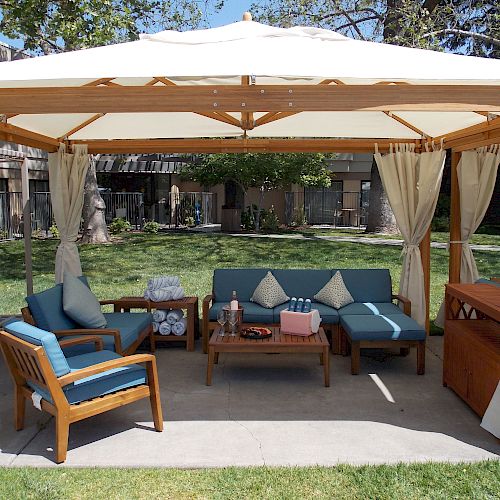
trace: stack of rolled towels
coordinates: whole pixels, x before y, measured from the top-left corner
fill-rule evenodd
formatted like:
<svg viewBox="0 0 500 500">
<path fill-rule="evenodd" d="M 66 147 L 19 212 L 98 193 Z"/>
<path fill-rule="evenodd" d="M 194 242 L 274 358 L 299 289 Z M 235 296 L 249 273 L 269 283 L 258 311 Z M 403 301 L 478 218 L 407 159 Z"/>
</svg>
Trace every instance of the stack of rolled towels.
<svg viewBox="0 0 500 500">
<path fill-rule="evenodd" d="M 181 336 L 185 334 L 187 326 L 187 320 L 184 316 L 183 311 L 179 309 L 173 310 L 157 310 L 153 312 L 153 329 L 154 333 L 158 333 L 161 335 L 171 335 Z"/>
<path fill-rule="evenodd" d="M 144 298 L 151 301 L 156 302 L 182 299 L 185 295 L 184 290 L 180 285 L 180 280 L 178 276 L 160 276 L 158 277 L 154 277 L 148 280 L 147 287 L 144 294 Z"/>
</svg>

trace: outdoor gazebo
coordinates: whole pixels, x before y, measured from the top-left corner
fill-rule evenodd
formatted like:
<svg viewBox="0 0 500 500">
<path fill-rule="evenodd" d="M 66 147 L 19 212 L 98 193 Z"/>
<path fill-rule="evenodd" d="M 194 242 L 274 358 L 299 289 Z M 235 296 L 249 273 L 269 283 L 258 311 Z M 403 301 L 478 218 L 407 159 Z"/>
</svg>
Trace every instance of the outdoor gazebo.
<svg viewBox="0 0 500 500">
<path fill-rule="evenodd" d="M 452 186 L 449 281 L 459 282 L 462 262 L 462 279 L 474 277 L 467 240 L 474 228 L 461 226 L 460 206 L 469 203 L 477 216 L 471 225 L 477 227 L 482 218 L 475 205 L 488 205 L 500 157 L 496 148 L 483 149 L 500 141 L 500 61 L 353 40 L 332 31 L 302 27 L 283 29 L 255 23 L 245 14 L 244 21 L 213 29 L 184 32 L 167 31 L 143 37 L 138 41 L 0 64 L 0 139 L 43 149 L 50 153 L 49 172 L 58 226 L 62 226 L 62 243 L 58 253 L 58 280 L 64 268 L 78 271 L 75 226 L 80 220 L 83 183 L 90 153 L 335 152 L 375 152 L 384 185 L 406 242 L 401 286 L 415 305 L 416 319 L 429 325 L 430 226 L 444 166 L 444 149 L 452 149 Z M 459 191 L 459 179 L 463 186 L 474 185 L 481 196 L 477 201 L 468 187 Z"/>
</svg>

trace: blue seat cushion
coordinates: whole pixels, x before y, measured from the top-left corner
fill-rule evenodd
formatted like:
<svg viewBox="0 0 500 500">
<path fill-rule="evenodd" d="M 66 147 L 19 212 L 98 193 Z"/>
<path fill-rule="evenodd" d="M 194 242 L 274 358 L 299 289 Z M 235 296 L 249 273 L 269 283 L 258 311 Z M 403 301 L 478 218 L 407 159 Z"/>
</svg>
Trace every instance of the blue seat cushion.
<svg viewBox="0 0 500 500">
<path fill-rule="evenodd" d="M 249 323 L 256 323 L 273 324 L 273 309 L 269 309 L 252 302 L 240 302 L 241 307 L 243 307 L 243 321 Z M 217 314 L 228 302 L 214 302 L 209 312 L 209 317 L 210 321 L 217 321 Z"/>
<path fill-rule="evenodd" d="M 3 325 L 4 330 L 18 338 L 37 346 L 42 346 L 48 358 L 54 372 L 57 377 L 64 375 L 70 372 L 70 368 L 56 337 L 53 333 L 45 331 L 22 321 L 14 320 Z"/>
<path fill-rule="evenodd" d="M 214 271 L 213 284 L 213 291 L 216 302 L 230 302 L 233 290 L 237 292 L 239 302 L 249 302 L 256 288 L 260 282 L 266 275 L 269 269 L 217 269 Z"/>
<path fill-rule="evenodd" d="M 416 341 L 425 340 L 427 331 L 411 318 L 403 314 L 396 314 L 394 315 L 347 315 L 341 316 L 340 321 L 343 328 L 352 341 L 375 340 L 411 340 Z"/>
<path fill-rule="evenodd" d="M 74 404 L 121 390 L 147 383 L 146 369 L 141 366 L 136 364 L 126 366 L 113 369 L 84 378 L 64 387 L 63 390 L 67 399 L 70 404 Z M 72 372 L 94 365 L 115 359 L 121 359 L 122 357 L 114 352 L 108 351 L 99 351 L 75 356 L 67 359 L 68 364 Z M 44 399 L 52 402 L 50 395 L 44 390 L 38 387 L 33 388 L 41 394 Z"/>
<path fill-rule="evenodd" d="M 51 331 L 77 328 L 78 326 L 70 317 L 66 315 L 63 309 L 63 284 L 58 284 L 44 291 L 30 295 L 25 299 L 35 322 L 38 327 L 44 330 Z M 81 275 L 78 279 L 88 286 L 87 278 Z"/>
<path fill-rule="evenodd" d="M 340 269 L 341 274 L 345 284 L 349 291 L 355 302 L 390 303 L 392 299 L 392 286 L 390 273 L 388 269 Z M 338 270 L 332 270 L 332 276 Z"/>
<path fill-rule="evenodd" d="M 127 312 L 121 313 L 104 313 L 108 329 L 118 329 L 120 333 L 122 349 L 126 349 L 137 340 L 141 332 L 150 325 L 152 324 L 153 319 L 151 313 Z M 115 351 L 114 341 L 114 337 L 109 335 L 103 335 L 104 350 Z"/>
<path fill-rule="evenodd" d="M 355 303 L 349 304 L 343 307 L 338 311 L 340 316 L 349 315 L 381 315 L 404 314 L 402 310 L 396 305 L 392 303 L 372 303 L 368 302 L 366 303 Z"/>
<path fill-rule="evenodd" d="M 330 270 L 304 269 L 277 269 L 271 271 L 284 290 L 289 297 L 300 297 L 313 299 L 314 295 L 318 293 L 331 278 L 332 275 Z"/>
</svg>

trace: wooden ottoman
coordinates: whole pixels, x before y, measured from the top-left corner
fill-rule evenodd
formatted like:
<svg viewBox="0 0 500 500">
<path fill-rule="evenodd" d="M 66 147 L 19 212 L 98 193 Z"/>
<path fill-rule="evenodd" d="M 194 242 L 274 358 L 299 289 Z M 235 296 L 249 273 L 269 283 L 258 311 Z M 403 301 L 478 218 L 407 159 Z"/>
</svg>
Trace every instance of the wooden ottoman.
<svg viewBox="0 0 500 500">
<path fill-rule="evenodd" d="M 396 314 L 392 315 L 345 315 L 341 317 L 340 324 L 351 347 L 351 373 L 355 375 L 359 374 L 360 366 L 360 348 L 407 348 L 417 346 L 417 374 L 422 375 L 425 371 L 425 349 L 426 333 L 425 328 L 420 326 L 416 321 L 404 314 Z"/>
</svg>

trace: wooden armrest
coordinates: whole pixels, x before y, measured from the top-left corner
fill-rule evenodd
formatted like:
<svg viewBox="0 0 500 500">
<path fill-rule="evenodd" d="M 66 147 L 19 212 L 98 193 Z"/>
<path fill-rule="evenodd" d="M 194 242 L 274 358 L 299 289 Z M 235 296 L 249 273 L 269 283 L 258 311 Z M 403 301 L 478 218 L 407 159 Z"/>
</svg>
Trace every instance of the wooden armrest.
<svg viewBox="0 0 500 500">
<path fill-rule="evenodd" d="M 122 309 L 129 310 L 132 308 L 137 309 L 145 309 L 149 312 L 151 309 L 150 303 L 148 300 L 141 297 L 123 297 L 119 299 L 109 300 L 105 300 L 99 301 L 100 305 L 114 305 L 114 312 L 120 312 Z"/>
<path fill-rule="evenodd" d="M 214 297 L 213 294 L 208 294 L 203 300 L 202 307 L 203 305 L 203 310 L 208 309 L 210 306 L 210 304 Z"/>
<path fill-rule="evenodd" d="M 403 310 L 406 315 L 411 316 L 411 301 L 407 298 L 401 295 L 397 294 L 393 294 L 391 299 L 397 299 L 398 301 L 403 303 Z"/>
<path fill-rule="evenodd" d="M 86 336 L 82 336 L 78 335 L 80 336 L 74 338 L 68 339 L 63 339 L 58 341 L 61 347 L 69 347 L 75 345 L 92 342 L 95 343 L 95 350 L 98 351 L 103 350 L 104 345 L 101 337 L 97 336 L 90 335 Z"/>
<path fill-rule="evenodd" d="M 155 356 L 151 354 L 136 354 L 121 358 L 107 361 L 105 362 L 90 366 L 62 376 L 58 378 L 59 383 L 62 387 L 81 379 L 116 368 L 140 363 L 149 362 L 151 363 L 155 361 Z"/>
<path fill-rule="evenodd" d="M 66 336 L 99 335 L 106 335 L 114 337 L 115 351 L 120 354 L 122 353 L 121 339 L 120 332 L 115 329 L 104 329 L 80 329 L 58 330 L 52 332 L 57 336 L 55 337 Z"/>
<path fill-rule="evenodd" d="M 500 277 L 491 277 L 491 281 L 495 282 L 500 283 Z"/>
</svg>

